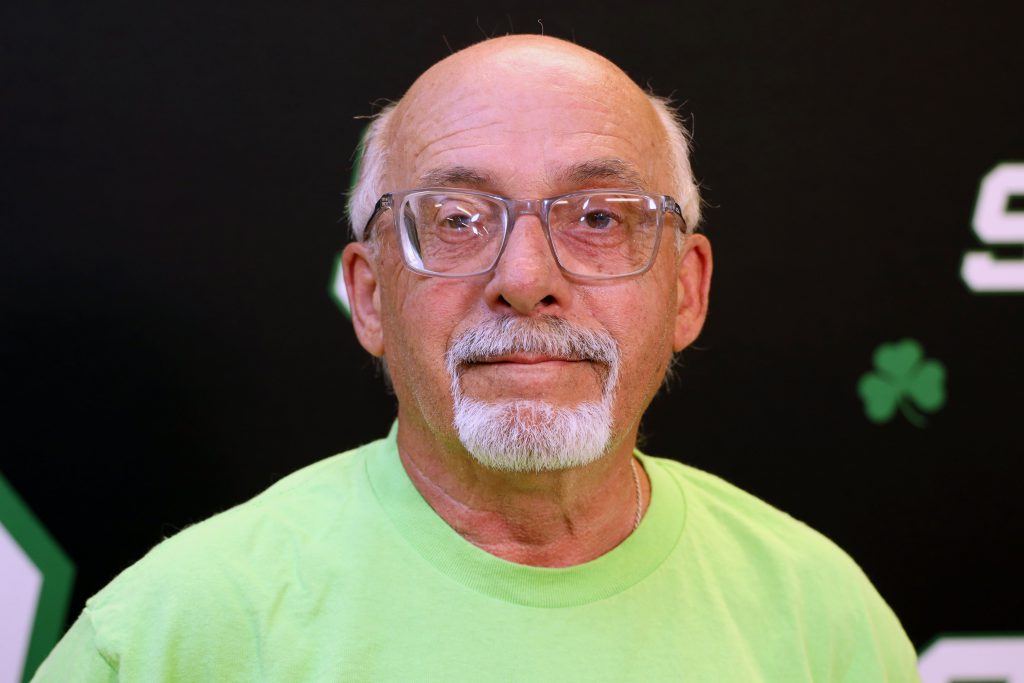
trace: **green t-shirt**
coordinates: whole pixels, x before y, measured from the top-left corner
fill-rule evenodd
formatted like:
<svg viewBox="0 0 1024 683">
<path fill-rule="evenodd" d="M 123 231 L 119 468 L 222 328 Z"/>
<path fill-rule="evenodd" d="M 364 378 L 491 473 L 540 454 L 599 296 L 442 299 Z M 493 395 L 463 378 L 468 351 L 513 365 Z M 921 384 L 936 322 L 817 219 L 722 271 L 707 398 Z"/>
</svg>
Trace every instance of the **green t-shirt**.
<svg viewBox="0 0 1024 683">
<path fill-rule="evenodd" d="M 498 559 L 464 540 L 435 514 L 413 486 L 400 463 L 393 429 L 388 438 L 325 460 L 290 475 L 250 501 L 189 528 L 162 543 L 87 602 L 84 611 L 36 674 L 39 681 L 542 681 L 706 681 L 710 682 L 917 681 L 914 652 L 898 621 L 857 566 L 831 542 L 799 522 L 713 476 L 675 462 L 638 455 L 652 486 L 651 504 L 639 528 L 620 545 L 594 561 L 568 568 L 535 568 Z"/>
</svg>

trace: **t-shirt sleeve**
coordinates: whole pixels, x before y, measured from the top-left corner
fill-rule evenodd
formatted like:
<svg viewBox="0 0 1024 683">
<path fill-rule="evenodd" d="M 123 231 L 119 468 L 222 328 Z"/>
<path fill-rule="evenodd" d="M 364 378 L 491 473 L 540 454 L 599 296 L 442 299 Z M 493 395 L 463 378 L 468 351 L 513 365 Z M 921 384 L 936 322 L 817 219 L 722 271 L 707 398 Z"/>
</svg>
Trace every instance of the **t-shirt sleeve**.
<svg viewBox="0 0 1024 683">
<path fill-rule="evenodd" d="M 76 683 L 89 683 L 112 682 L 119 680 L 117 673 L 96 647 L 96 635 L 92 622 L 87 613 L 83 612 L 41 665 L 32 679 L 33 682 Z"/>
<path fill-rule="evenodd" d="M 861 681 L 876 681 L 880 683 L 920 683 L 916 654 L 912 645 L 897 617 L 878 592 L 858 568 L 858 572 L 862 580 L 853 585 L 859 588 L 861 611 L 859 622 L 855 627 L 859 643 L 838 680 L 844 683 L 857 683 Z"/>
</svg>

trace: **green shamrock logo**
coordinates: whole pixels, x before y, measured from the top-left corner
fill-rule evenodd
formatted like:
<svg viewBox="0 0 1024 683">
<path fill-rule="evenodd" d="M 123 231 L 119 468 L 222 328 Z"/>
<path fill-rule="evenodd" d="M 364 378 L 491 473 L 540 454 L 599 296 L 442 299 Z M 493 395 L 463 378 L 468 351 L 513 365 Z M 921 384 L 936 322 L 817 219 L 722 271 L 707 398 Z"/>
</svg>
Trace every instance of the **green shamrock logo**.
<svg viewBox="0 0 1024 683">
<path fill-rule="evenodd" d="M 898 342 L 881 344 L 875 351 L 873 356 L 874 370 L 864 374 L 858 384 L 858 393 L 864 404 L 864 411 L 869 420 L 879 424 L 889 422 L 898 409 L 910 423 L 920 428 L 926 426 L 926 419 L 918 410 L 931 414 L 942 408 L 946 401 L 945 381 L 946 373 L 944 365 L 938 360 L 924 358 L 923 349 L 917 341 L 907 338 Z"/>
</svg>

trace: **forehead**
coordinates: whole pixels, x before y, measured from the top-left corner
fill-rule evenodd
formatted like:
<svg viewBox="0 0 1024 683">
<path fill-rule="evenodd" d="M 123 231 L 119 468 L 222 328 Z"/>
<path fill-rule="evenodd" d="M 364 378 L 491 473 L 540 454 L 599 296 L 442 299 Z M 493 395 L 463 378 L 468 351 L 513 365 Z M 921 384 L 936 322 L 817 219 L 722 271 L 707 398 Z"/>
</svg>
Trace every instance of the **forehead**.
<svg viewBox="0 0 1024 683">
<path fill-rule="evenodd" d="M 623 74 L 609 65 L 532 55 L 527 59 L 474 62 L 428 71 L 407 94 L 396 113 L 388 175 L 390 189 L 443 184 L 476 186 L 515 196 L 543 196 L 588 186 L 638 186 L 668 193 L 667 155 L 663 133 L 647 97 Z"/>
</svg>

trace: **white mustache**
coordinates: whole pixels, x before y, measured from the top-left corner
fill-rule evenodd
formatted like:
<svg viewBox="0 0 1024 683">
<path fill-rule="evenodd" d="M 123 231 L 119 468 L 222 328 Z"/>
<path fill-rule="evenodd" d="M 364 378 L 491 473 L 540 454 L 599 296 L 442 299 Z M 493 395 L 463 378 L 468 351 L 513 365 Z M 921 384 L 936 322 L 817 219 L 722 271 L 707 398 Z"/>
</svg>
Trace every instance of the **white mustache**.
<svg viewBox="0 0 1024 683">
<path fill-rule="evenodd" d="M 607 331 L 585 328 L 555 316 L 532 318 L 506 315 L 484 321 L 459 335 L 446 353 L 446 365 L 451 378 L 457 382 L 460 367 L 467 364 L 485 361 L 491 358 L 518 353 L 538 354 L 566 360 L 592 361 L 607 365 L 609 375 L 606 380 L 606 390 L 613 388 L 618 372 L 620 352 L 614 339 Z"/>
</svg>

